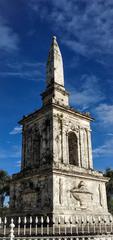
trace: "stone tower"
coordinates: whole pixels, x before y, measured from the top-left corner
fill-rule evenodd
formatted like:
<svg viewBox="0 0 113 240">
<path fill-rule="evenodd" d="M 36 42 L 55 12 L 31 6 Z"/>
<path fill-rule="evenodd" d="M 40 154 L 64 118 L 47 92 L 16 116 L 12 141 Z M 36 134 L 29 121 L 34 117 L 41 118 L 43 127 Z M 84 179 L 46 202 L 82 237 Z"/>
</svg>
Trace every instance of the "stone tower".
<svg viewBox="0 0 113 240">
<path fill-rule="evenodd" d="M 71 108 L 69 105 L 69 95 L 64 86 L 64 82 L 63 63 L 61 53 L 55 36 L 53 39 L 50 49 L 47 63 L 46 84 L 46 88 L 42 95 L 42 107 L 38 110 L 23 118 L 19 123 L 23 125 L 22 138 L 22 158 L 21 171 L 17 174 L 13 175 L 11 184 L 10 193 L 11 198 L 10 205 L 11 210 L 16 213 L 29 214 L 35 215 L 39 214 L 56 216 L 60 215 L 73 216 L 82 214 L 83 215 L 108 215 L 105 184 L 107 181 L 103 174 L 94 170 L 93 167 L 92 157 L 91 136 L 90 122 L 92 119 L 89 114 L 84 114 Z"/>
</svg>

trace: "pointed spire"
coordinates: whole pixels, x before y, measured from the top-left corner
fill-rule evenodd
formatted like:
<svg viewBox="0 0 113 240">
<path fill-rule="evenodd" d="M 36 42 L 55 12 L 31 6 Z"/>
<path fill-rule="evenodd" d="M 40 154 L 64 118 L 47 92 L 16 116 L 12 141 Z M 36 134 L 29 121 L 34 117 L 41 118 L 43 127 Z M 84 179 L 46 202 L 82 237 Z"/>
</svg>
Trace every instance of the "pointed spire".
<svg viewBox="0 0 113 240">
<path fill-rule="evenodd" d="M 64 80 L 63 63 L 62 56 L 60 50 L 55 36 L 53 36 L 52 42 L 49 53 L 47 64 L 47 70 L 46 68 L 47 74 L 47 85 L 48 87 L 53 84 L 55 84 L 55 83 L 59 85 L 64 86 Z"/>
<path fill-rule="evenodd" d="M 69 106 L 69 95 L 67 91 L 65 90 L 64 85 L 64 81 L 63 62 L 62 57 L 55 35 L 52 40 L 52 43 L 50 49 L 48 58 L 46 71 L 47 73 L 46 80 L 47 86 L 44 92 L 41 94 L 42 96 L 43 105 L 45 105 L 53 103 L 58 104 L 64 106 Z"/>
</svg>

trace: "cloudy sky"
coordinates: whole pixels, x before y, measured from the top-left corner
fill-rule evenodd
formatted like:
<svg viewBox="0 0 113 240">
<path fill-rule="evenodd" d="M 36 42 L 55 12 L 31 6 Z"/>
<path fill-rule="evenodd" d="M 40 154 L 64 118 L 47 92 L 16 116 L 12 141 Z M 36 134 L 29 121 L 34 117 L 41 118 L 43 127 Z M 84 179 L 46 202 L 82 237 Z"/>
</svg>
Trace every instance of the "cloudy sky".
<svg viewBox="0 0 113 240">
<path fill-rule="evenodd" d="M 65 75 L 65 87 L 70 93 L 70 105 L 83 112 L 91 112 L 91 115 L 96 119 L 92 124 L 92 137 L 93 151 L 94 167 L 100 170 L 104 170 L 108 167 L 113 168 L 113 1 L 111 0 L 56 0 L 0 0 L 0 98 L 0 160 L 0 168 L 7 170 L 10 174 L 19 171 L 21 155 L 21 129 L 17 122 L 25 115 L 37 109 L 41 106 L 41 102 L 40 93 L 45 89 L 45 66 L 52 36 L 56 35 L 63 56 Z"/>
</svg>

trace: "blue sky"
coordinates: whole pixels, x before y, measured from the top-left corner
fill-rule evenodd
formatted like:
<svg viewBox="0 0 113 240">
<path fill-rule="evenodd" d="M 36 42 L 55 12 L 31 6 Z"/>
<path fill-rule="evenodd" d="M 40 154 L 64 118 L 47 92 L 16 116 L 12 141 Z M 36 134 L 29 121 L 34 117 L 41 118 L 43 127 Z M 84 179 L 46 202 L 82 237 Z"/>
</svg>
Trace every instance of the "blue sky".
<svg viewBox="0 0 113 240">
<path fill-rule="evenodd" d="M 113 168 L 113 69 L 113 0 L 69 0 L 4 0 L 0 0 L 0 98 L 1 96 L 0 106 L 0 168 L 7 170 L 10 174 L 19 171 L 20 167 L 21 151 L 21 131 L 20 127 L 17 123 L 23 116 L 37 109 L 41 106 L 41 102 L 40 93 L 45 89 L 45 66 L 52 36 L 56 35 L 63 56 L 65 76 L 65 87 L 70 93 L 70 105 L 83 112 L 89 112 L 97 120 L 92 123 L 92 138 L 94 166 L 96 169 L 103 170 L 109 167 Z"/>
</svg>

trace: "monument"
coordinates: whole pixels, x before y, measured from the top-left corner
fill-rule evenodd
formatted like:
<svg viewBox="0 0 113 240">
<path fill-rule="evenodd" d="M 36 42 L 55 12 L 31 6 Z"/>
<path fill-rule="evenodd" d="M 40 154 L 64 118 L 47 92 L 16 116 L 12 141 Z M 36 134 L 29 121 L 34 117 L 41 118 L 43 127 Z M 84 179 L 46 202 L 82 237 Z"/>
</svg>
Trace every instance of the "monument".
<svg viewBox="0 0 113 240">
<path fill-rule="evenodd" d="M 46 88 L 42 94 L 42 107 L 38 110 L 24 117 L 20 122 L 23 128 L 22 133 L 22 152 L 21 171 L 18 173 L 13 175 L 10 188 L 10 208 L 13 213 L 36 215 L 65 216 L 71 217 L 79 215 L 85 216 L 88 215 L 95 215 L 95 217 L 101 215 L 109 215 L 107 206 L 106 193 L 106 189 L 105 185 L 108 180 L 103 175 L 103 174 L 93 169 L 90 122 L 93 120 L 89 114 L 85 114 L 71 108 L 69 104 L 69 95 L 64 86 L 64 82 L 63 63 L 61 53 L 55 36 L 53 38 L 48 57 L 46 73 Z"/>
</svg>

